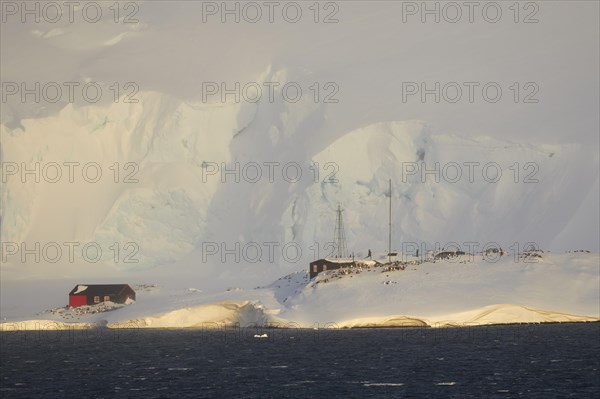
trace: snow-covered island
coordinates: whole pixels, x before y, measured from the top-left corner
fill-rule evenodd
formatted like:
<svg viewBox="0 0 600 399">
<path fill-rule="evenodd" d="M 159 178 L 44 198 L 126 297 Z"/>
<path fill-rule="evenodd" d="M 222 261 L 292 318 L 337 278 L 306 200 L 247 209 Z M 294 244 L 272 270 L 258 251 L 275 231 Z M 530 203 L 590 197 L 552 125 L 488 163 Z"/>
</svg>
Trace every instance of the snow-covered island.
<svg viewBox="0 0 600 399">
<path fill-rule="evenodd" d="M 492 259 L 481 253 L 459 255 L 444 259 L 434 257 L 391 264 L 368 261 L 357 262 L 357 266 L 322 272 L 311 280 L 306 270 L 290 274 L 262 287 L 229 289 L 216 293 L 205 293 L 197 288 L 168 287 L 152 284 L 136 285 L 137 301 L 129 305 L 104 306 L 103 312 L 91 307 L 82 312 L 76 308 L 44 311 L 31 318 L 26 315 L 2 322 L 2 331 L 37 329 L 88 328 L 100 326 L 111 328 L 213 328 L 235 327 L 324 328 L 378 327 L 445 327 L 516 323 L 569 322 L 591 322 L 600 320 L 599 285 L 599 254 L 582 251 L 555 253 L 538 251 L 520 254 L 505 253 Z"/>
</svg>

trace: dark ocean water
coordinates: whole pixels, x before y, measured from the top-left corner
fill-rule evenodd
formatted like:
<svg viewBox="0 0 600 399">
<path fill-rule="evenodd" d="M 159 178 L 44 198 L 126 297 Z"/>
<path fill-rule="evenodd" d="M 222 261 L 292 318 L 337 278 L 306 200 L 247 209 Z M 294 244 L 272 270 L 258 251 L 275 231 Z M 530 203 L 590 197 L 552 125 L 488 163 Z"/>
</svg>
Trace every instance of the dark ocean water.
<svg viewBox="0 0 600 399">
<path fill-rule="evenodd" d="M 335 330 L 228 329 L 215 331 L 194 330 L 118 330 L 5 332 L 1 334 L 1 380 L 0 393 L 2 398 L 206 398 L 400 398 L 404 397 L 459 398 L 600 398 L 600 323 L 498 326 L 443 329 L 379 329 Z M 253 335 L 267 333 L 270 338 L 258 339 Z"/>
</svg>

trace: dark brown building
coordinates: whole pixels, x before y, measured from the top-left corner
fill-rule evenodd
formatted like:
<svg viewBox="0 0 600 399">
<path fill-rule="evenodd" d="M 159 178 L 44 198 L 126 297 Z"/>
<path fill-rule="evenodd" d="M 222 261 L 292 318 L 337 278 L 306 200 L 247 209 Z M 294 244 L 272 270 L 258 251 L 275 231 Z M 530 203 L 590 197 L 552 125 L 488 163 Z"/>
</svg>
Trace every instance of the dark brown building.
<svg viewBox="0 0 600 399">
<path fill-rule="evenodd" d="M 320 259 L 310 263 L 310 267 L 309 272 L 311 279 L 315 277 L 318 273 L 329 270 L 333 270 L 347 267 L 351 267 L 355 266 L 355 262 L 350 259 Z"/>
</svg>

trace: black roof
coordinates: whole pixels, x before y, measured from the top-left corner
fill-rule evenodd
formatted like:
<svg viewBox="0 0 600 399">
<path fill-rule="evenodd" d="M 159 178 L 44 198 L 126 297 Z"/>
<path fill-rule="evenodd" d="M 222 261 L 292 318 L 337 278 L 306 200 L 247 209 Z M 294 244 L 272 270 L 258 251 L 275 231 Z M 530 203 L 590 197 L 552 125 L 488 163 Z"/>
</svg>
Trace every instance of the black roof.
<svg viewBox="0 0 600 399">
<path fill-rule="evenodd" d="M 128 288 L 129 290 L 134 291 L 128 284 L 77 284 L 71 291 L 68 295 L 109 295 L 111 294 L 116 295 Z"/>
<path fill-rule="evenodd" d="M 351 259 L 339 258 L 322 258 L 324 259 L 319 259 L 309 263 L 312 265 L 315 264 L 320 264 L 322 263 L 334 265 L 347 265 L 354 264 L 355 260 Z"/>
</svg>

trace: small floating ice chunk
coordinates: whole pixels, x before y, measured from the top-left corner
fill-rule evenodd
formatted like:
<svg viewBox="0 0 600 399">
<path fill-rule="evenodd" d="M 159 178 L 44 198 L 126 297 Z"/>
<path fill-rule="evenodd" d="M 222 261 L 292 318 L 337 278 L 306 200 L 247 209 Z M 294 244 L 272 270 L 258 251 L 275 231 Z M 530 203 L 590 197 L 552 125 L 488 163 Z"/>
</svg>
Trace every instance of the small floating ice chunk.
<svg viewBox="0 0 600 399">
<path fill-rule="evenodd" d="M 265 333 L 260 335 L 259 334 L 255 334 L 254 337 L 255 338 L 268 338 L 268 335 Z"/>
</svg>

